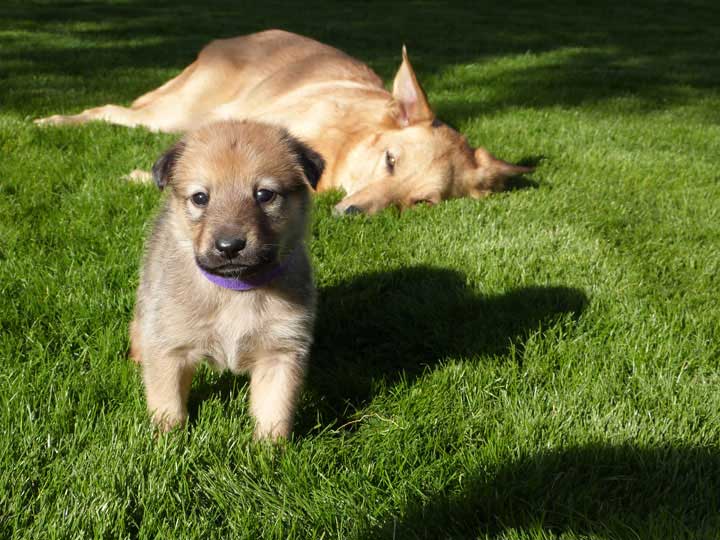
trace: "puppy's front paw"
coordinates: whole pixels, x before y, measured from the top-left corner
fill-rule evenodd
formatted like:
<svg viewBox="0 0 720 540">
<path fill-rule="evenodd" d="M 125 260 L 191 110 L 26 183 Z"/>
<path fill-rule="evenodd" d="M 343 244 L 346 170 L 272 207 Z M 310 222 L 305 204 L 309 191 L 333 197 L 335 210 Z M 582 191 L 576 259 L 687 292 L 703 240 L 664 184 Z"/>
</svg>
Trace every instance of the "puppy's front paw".
<svg viewBox="0 0 720 540">
<path fill-rule="evenodd" d="M 167 411 L 163 411 L 155 410 L 152 414 L 152 423 L 159 432 L 166 433 L 177 427 L 181 426 L 187 421 L 187 414 Z"/>
<path fill-rule="evenodd" d="M 274 424 L 266 424 L 256 423 L 253 437 L 255 441 L 265 441 L 275 443 L 288 438 L 291 432 L 291 426 L 289 422 L 279 422 Z"/>
</svg>

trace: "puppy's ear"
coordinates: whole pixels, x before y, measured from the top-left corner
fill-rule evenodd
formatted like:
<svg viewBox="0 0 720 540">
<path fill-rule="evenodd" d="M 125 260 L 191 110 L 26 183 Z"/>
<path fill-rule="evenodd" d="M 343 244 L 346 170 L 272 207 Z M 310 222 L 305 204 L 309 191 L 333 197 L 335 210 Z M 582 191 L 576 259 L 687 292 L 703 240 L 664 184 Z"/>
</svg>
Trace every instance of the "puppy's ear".
<svg viewBox="0 0 720 540">
<path fill-rule="evenodd" d="M 288 140 L 293 152 L 297 155 L 299 162 L 310 185 L 315 190 L 325 167 L 325 161 L 322 156 L 304 143 L 289 135 Z"/>
<path fill-rule="evenodd" d="M 163 190 L 171 180 L 173 176 L 175 166 L 185 147 L 185 143 L 183 141 L 179 141 L 156 160 L 152 168 L 153 179 L 160 190 Z"/>
</svg>

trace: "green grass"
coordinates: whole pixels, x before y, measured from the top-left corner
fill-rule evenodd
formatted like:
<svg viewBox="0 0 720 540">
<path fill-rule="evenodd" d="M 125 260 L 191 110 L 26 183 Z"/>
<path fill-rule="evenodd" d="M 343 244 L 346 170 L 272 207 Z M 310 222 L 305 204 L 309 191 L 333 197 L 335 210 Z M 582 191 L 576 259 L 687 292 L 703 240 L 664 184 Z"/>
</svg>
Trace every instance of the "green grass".
<svg viewBox="0 0 720 540">
<path fill-rule="evenodd" d="M 227 1 L 118 2 L 4 2 L 0 14 L 0 537 L 69 538 L 720 538 L 720 171 L 720 32 L 720 9 L 715 2 L 594 2 L 581 8 L 569 1 L 537 3 L 520 0 L 451 6 L 354 2 L 338 4 L 266 2 L 254 8 Z M 155 189 L 118 180 L 135 167 L 147 168 L 173 137 L 99 124 L 76 128 L 37 128 L 29 119 L 108 102 L 126 103 L 181 70 L 206 40 L 279 26 L 327 41 L 370 63 L 386 80 L 392 76 L 404 41 L 439 115 L 502 158 L 541 160 L 532 187 L 480 201 L 461 200 L 399 214 L 392 209 L 372 218 L 332 218 L 333 195 L 316 199 L 311 245 L 321 297 L 316 343 L 292 441 L 277 449 L 252 443 L 245 380 L 202 370 L 193 384 L 190 428 L 155 440 L 148 425 L 138 370 L 126 360 L 127 336 L 143 239 L 160 198 Z"/>
</svg>

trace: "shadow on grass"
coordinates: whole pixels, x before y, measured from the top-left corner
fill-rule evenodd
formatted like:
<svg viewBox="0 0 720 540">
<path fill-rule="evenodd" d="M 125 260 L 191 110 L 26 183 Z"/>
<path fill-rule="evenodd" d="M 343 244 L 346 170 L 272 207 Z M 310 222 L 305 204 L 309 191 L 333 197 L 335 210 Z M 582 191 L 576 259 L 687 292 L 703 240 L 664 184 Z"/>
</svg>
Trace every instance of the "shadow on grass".
<svg viewBox="0 0 720 540">
<path fill-rule="evenodd" d="M 206 366 L 201 366 L 194 379 L 188 402 L 188 428 L 193 431 L 204 402 L 211 399 L 218 399 L 222 404 L 226 405 L 235 399 L 241 399 L 240 396 L 244 396 L 248 390 L 249 378 L 245 375 L 236 375 L 229 371 L 216 374 L 211 373 L 210 368 Z"/>
<path fill-rule="evenodd" d="M 518 288 L 499 295 L 480 296 L 467 286 L 465 276 L 453 270 L 421 266 L 385 272 L 366 274 L 335 286 L 321 289 L 313 350 L 311 354 L 309 375 L 305 387 L 305 407 L 296 422 L 295 435 L 303 436 L 316 429 L 342 425 L 358 409 L 368 403 L 379 390 L 400 380 L 411 381 L 446 358 L 471 359 L 505 354 L 512 345 L 522 356 L 523 340 L 528 334 L 567 316 L 578 317 L 587 305 L 587 296 L 578 289 L 560 286 Z M 194 422 L 203 401 L 215 397 L 226 403 L 241 394 L 248 379 L 225 372 L 221 376 L 201 379 L 192 390 L 189 403 L 190 423 Z"/>
<path fill-rule="evenodd" d="M 538 189 L 541 183 L 527 175 L 521 175 L 507 178 L 503 184 L 503 191 L 514 191 L 528 189 Z M 541 162 L 546 160 L 546 156 L 540 155 L 532 155 L 530 156 L 525 156 L 515 163 L 518 165 L 536 168 Z M 550 185 L 548 182 L 542 182 L 546 187 Z"/>
<path fill-rule="evenodd" d="M 473 538 L 482 534 L 497 535 L 509 530 L 541 532 L 557 535 L 595 535 L 602 538 L 717 538 L 720 533 L 720 449 L 696 447 L 640 447 L 632 445 L 589 444 L 548 451 L 538 455 L 526 455 L 492 469 L 470 475 L 451 493 L 437 493 L 427 500 L 411 502 L 400 517 L 391 520 L 360 537 L 369 538 Z"/>
<path fill-rule="evenodd" d="M 312 396 L 310 401 L 326 424 L 343 423 L 348 415 L 368 402 L 379 387 L 392 384 L 402 378 L 410 381 L 445 358 L 470 359 L 505 354 L 511 345 L 522 351 L 523 340 L 528 333 L 567 315 L 578 317 L 587 304 L 587 298 L 581 290 L 559 286 L 518 288 L 499 295 L 479 296 L 467 285 L 465 276 L 453 270 L 420 266 L 391 271 L 362 275 L 350 281 L 321 289 L 316 335 L 307 389 Z M 301 417 L 298 432 L 302 434 L 309 428 Z"/>
</svg>

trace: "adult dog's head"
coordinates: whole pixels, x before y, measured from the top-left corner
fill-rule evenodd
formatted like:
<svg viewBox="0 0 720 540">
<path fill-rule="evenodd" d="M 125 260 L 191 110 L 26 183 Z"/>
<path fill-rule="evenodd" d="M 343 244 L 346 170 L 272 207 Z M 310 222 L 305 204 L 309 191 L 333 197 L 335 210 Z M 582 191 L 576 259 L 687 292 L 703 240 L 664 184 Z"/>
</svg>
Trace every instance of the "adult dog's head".
<svg viewBox="0 0 720 540">
<path fill-rule="evenodd" d="M 481 198 L 491 193 L 504 190 L 508 178 L 531 172 L 534 168 L 514 165 L 496 158 L 483 148 L 473 149 L 462 134 L 437 119 L 417 78 L 403 47 L 403 60 L 394 80 L 393 99 L 385 126 L 372 133 L 365 134 L 347 153 L 337 167 L 336 174 L 349 179 L 349 183 L 358 187 L 336 206 L 336 213 L 373 213 L 393 204 L 404 209 L 420 203 L 435 204 L 443 200 L 461 197 Z"/>
<path fill-rule="evenodd" d="M 221 276 L 245 278 L 261 272 L 286 257 L 303 238 L 305 232 L 311 186 L 315 187 L 324 167 L 324 161 L 317 153 L 293 137 L 284 128 L 253 122 L 228 121 L 207 125 L 190 133 L 158 159 L 153 168 L 154 180 L 161 189 L 167 187 L 171 190 L 169 203 L 170 217 L 176 225 L 173 229 L 181 243 L 190 242 L 197 263 L 204 271 Z"/>
</svg>

